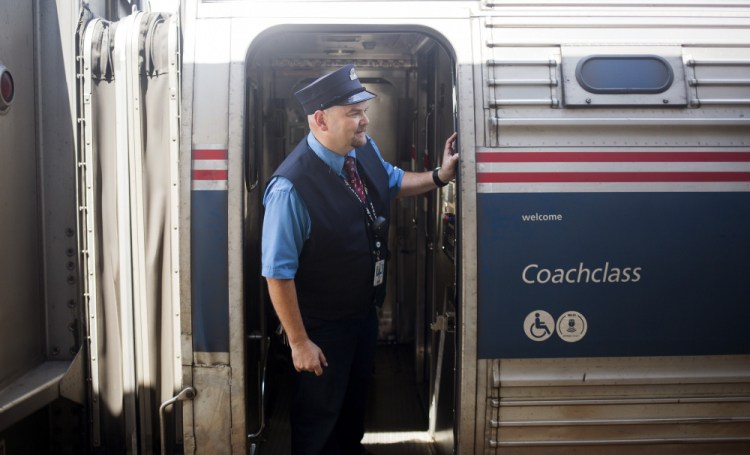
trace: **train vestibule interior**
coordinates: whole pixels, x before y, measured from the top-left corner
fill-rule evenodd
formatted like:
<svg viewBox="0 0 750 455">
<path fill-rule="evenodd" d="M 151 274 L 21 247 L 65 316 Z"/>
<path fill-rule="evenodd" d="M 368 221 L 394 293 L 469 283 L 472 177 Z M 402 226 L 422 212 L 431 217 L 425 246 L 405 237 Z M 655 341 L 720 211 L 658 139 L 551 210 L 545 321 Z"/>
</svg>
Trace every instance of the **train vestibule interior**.
<svg viewBox="0 0 750 455">
<path fill-rule="evenodd" d="M 373 138 L 385 160 L 407 171 L 426 171 L 440 165 L 444 143 L 456 128 L 455 61 L 450 48 L 436 34 L 424 29 L 374 29 L 363 31 L 362 27 L 313 29 L 282 27 L 268 31 L 252 42 L 246 59 L 245 143 L 245 285 L 247 350 L 246 393 L 249 441 L 261 453 L 286 453 L 288 449 L 288 396 L 286 386 L 293 371 L 289 357 L 275 332 L 279 324 L 269 298 L 260 265 L 263 189 L 277 167 L 308 132 L 307 118 L 293 94 L 315 79 L 347 63 L 353 63 L 364 87 L 378 96 L 370 101 L 368 134 Z M 366 442 L 373 444 L 409 444 L 409 439 L 432 438 L 438 451 L 452 453 L 455 361 L 457 194 L 455 182 L 439 190 L 415 197 L 395 199 L 391 207 L 387 298 L 379 312 L 379 334 L 373 385 L 369 399 Z"/>
</svg>

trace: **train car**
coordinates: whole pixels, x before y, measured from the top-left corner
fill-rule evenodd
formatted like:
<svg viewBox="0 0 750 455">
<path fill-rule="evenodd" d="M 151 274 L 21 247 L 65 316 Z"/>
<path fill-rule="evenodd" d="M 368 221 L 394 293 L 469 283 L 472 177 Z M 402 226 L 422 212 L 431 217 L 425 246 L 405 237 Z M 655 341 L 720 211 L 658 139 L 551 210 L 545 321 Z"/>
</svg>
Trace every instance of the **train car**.
<svg viewBox="0 0 750 455">
<path fill-rule="evenodd" d="M 368 131 L 386 160 L 408 171 L 430 170 L 440 165 L 442 142 L 456 130 L 461 161 L 457 181 L 426 196 L 397 200 L 392 207 L 388 296 L 379 311 L 379 341 L 365 444 L 372 453 L 542 454 L 569 453 L 747 453 L 750 449 L 750 280 L 750 1 L 574 1 L 449 0 L 377 1 L 236 1 L 190 0 L 155 2 L 121 12 L 121 1 L 66 7 L 0 2 L 6 17 L 22 17 L 12 35 L 28 37 L 0 45 L 0 68 L 12 78 L 0 105 L 0 131 L 17 148 L 35 148 L 19 162 L 2 153 L 8 170 L 2 220 L 23 219 L 3 256 L 9 307 L 0 362 L 12 366 L 0 378 L 0 438 L 9 450 L 42 421 L 50 452 L 83 444 L 91 452 L 288 454 L 288 384 L 293 370 L 259 269 L 263 190 L 272 173 L 307 131 L 306 118 L 292 93 L 329 71 L 352 62 L 364 86 L 379 96 L 371 101 Z M 58 64 L 48 62 L 53 37 L 63 42 Z M 62 85 L 69 95 L 59 116 L 52 111 Z M 80 430 L 63 442 L 61 421 Z M 31 206 L 8 196 L 35 193 Z M 44 378 L 44 387 L 30 387 L 29 374 Z"/>
<path fill-rule="evenodd" d="M 18 2 L 2 0 L 0 4 L 0 182 L 0 373 L 0 453 L 82 453 L 88 448 L 85 373 L 85 327 L 79 286 L 75 166 L 76 160 L 76 49 L 74 37 L 78 18 L 78 6 L 62 2 Z"/>
</svg>

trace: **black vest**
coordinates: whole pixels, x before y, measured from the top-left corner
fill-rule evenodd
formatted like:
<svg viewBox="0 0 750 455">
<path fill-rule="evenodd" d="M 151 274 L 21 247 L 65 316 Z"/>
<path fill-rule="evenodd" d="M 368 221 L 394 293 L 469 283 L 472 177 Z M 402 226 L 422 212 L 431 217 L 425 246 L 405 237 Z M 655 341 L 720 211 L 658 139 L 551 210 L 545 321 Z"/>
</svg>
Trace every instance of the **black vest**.
<svg viewBox="0 0 750 455">
<path fill-rule="evenodd" d="M 311 221 L 310 238 L 305 242 L 299 260 L 295 281 L 300 311 L 305 316 L 329 320 L 362 317 L 375 305 L 382 303 L 386 286 L 385 281 L 377 287 L 373 287 L 374 273 L 373 241 L 366 212 L 356 195 L 346 185 L 341 177 L 316 155 L 304 138 L 273 174 L 289 179 L 307 207 Z M 358 172 L 367 188 L 369 197 L 378 215 L 390 220 L 390 205 L 388 176 L 377 153 L 369 142 L 356 150 Z"/>
</svg>

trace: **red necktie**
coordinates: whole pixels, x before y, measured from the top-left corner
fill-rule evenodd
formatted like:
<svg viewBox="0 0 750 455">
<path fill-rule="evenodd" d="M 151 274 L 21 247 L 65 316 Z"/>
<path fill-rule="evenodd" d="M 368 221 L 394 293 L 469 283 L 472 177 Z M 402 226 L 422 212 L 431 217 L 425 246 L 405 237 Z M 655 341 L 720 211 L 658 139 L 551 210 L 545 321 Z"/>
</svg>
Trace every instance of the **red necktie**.
<svg viewBox="0 0 750 455">
<path fill-rule="evenodd" d="M 356 171 L 356 166 L 354 158 L 350 156 L 346 156 L 344 166 L 347 176 L 348 183 L 355 192 L 363 204 L 365 202 L 365 198 L 364 189 L 361 181 Z"/>
</svg>

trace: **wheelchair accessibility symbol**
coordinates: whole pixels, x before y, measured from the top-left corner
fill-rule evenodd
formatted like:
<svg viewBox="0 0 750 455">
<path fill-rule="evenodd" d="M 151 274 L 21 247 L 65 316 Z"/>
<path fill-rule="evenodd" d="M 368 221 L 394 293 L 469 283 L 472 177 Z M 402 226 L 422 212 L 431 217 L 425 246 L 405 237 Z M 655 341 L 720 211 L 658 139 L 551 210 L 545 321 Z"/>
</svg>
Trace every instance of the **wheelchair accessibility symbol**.
<svg viewBox="0 0 750 455">
<path fill-rule="evenodd" d="M 536 310 L 528 314 L 524 321 L 524 330 L 529 339 L 541 342 L 551 337 L 555 330 L 555 320 L 548 312 L 541 310 Z"/>
</svg>

